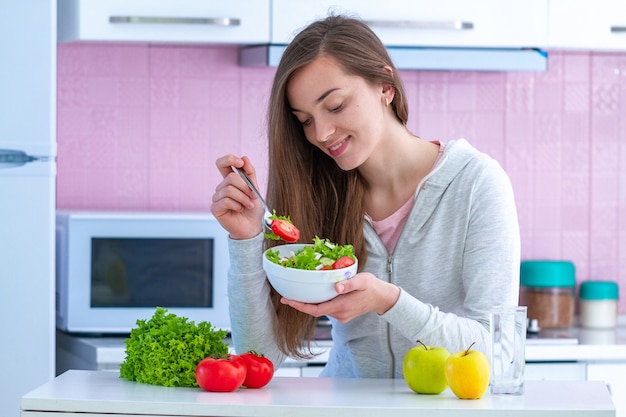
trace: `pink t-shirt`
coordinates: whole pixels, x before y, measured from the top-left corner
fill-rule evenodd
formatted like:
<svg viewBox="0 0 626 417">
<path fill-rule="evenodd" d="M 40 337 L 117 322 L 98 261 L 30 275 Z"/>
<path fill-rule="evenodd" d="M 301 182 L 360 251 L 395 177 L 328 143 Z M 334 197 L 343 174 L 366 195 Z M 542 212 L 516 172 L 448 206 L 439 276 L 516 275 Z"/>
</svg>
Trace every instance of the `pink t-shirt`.
<svg viewBox="0 0 626 417">
<path fill-rule="evenodd" d="M 379 236 L 387 249 L 388 253 L 392 254 L 397 242 L 415 202 L 416 192 L 413 197 L 408 199 L 398 210 L 386 218 L 378 221 L 370 220 L 376 232 Z M 433 167 L 434 168 L 441 157 L 446 144 L 439 141 L 432 141 L 440 146 L 438 155 Z M 425 186 L 426 182 L 424 182 L 422 188 Z"/>
</svg>

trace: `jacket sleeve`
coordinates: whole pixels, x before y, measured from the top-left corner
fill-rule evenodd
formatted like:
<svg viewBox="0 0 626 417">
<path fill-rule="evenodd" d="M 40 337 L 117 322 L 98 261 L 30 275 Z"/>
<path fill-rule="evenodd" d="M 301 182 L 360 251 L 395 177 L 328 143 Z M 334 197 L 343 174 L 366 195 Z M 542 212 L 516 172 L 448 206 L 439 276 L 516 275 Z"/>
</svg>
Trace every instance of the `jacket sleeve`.
<svg viewBox="0 0 626 417">
<path fill-rule="evenodd" d="M 232 339 L 236 353 L 240 354 L 253 350 L 271 360 L 276 370 L 282 364 L 286 357 L 278 348 L 274 340 L 273 331 L 274 309 L 270 299 L 270 286 L 262 266 L 263 235 L 259 234 L 256 238 L 245 240 L 229 240 L 230 266 L 228 273 L 228 292 Z"/>
<path fill-rule="evenodd" d="M 440 231 L 444 236 L 440 242 L 435 242 L 436 252 L 449 251 L 451 236 L 463 236 L 458 254 L 448 254 L 448 259 L 452 256 L 461 256 L 462 260 L 454 278 L 456 290 L 462 292 L 462 306 L 436 306 L 420 301 L 420 297 L 403 290 L 396 304 L 381 317 L 412 341 L 426 340 L 431 344 L 446 347 L 453 352 L 466 349 L 475 341 L 474 348 L 490 355 L 489 310 L 496 305 L 517 305 L 519 293 L 520 236 L 514 197 L 511 184 L 505 172 L 494 160 L 481 166 L 470 181 L 458 189 L 468 190 L 463 198 L 466 202 L 466 209 L 462 210 L 466 215 L 465 230 L 459 229 Z M 418 279 L 428 280 L 432 289 L 438 286 L 436 272 Z M 435 266 L 438 261 L 435 254 L 431 260 Z"/>
</svg>

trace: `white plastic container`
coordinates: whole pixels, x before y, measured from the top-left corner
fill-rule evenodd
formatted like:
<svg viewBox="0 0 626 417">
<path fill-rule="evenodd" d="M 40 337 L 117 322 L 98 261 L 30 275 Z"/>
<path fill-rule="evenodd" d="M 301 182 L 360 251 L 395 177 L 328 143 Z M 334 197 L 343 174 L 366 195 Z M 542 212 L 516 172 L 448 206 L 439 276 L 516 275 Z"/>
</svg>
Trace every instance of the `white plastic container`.
<svg viewBox="0 0 626 417">
<path fill-rule="evenodd" d="M 618 304 L 619 294 L 617 282 L 607 281 L 586 281 L 581 284 L 579 293 L 580 305 L 580 323 L 582 327 L 600 329 L 615 328 L 618 315 Z"/>
</svg>

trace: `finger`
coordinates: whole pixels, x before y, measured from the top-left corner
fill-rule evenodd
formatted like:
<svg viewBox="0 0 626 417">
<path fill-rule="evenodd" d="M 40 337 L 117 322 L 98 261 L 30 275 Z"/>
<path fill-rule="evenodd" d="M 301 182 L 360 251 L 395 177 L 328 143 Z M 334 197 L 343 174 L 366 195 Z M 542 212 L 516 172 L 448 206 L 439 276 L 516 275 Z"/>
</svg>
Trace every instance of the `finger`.
<svg viewBox="0 0 626 417">
<path fill-rule="evenodd" d="M 244 208 L 241 203 L 229 198 L 225 198 L 214 202 L 211 206 L 211 212 L 217 219 L 231 212 L 239 213 L 243 212 Z"/>
<path fill-rule="evenodd" d="M 237 172 L 232 171 L 226 178 L 225 180 L 230 182 L 229 186 L 231 186 L 238 192 L 235 192 L 237 197 L 241 197 L 238 193 L 242 193 L 245 198 L 240 200 L 242 204 L 251 209 L 255 206 L 254 200 L 258 200 L 257 195 L 251 189 L 241 176 Z"/>
<path fill-rule="evenodd" d="M 320 317 L 326 314 L 320 310 L 320 305 L 314 304 L 304 303 L 282 297 L 280 301 L 283 304 L 288 305 L 293 308 L 299 311 L 310 315 L 316 317 Z"/>
<path fill-rule="evenodd" d="M 341 281 L 337 282 L 335 285 L 335 289 L 338 294 L 344 294 L 363 289 L 362 280 L 356 274 L 354 277 Z"/>
<path fill-rule="evenodd" d="M 243 167 L 244 163 L 243 159 L 231 154 L 228 154 L 220 157 L 216 160 L 216 165 L 221 174 L 224 178 L 232 172 L 232 165 L 239 168 Z"/>
<path fill-rule="evenodd" d="M 212 197 L 213 205 L 221 201 L 224 203 L 226 208 L 235 211 L 241 211 L 245 208 L 252 209 L 256 206 L 253 201 L 254 197 L 245 183 L 241 184 L 233 184 L 229 181 L 242 181 L 237 174 L 233 173 L 233 177 L 225 179 L 216 190 Z"/>
<path fill-rule="evenodd" d="M 248 156 L 243 156 L 227 167 L 220 168 L 220 170 L 224 169 L 222 175 L 226 178 L 233 177 L 231 178 L 236 178 L 235 183 L 239 185 L 244 184 L 240 187 L 254 199 L 258 197 L 252 193 L 247 184 L 241 176 L 241 175 L 245 174 L 255 187 L 259 189 L 258 183 L 256 175 L 256 171 Z M 218 164 L 224 164 L 233 160 L 225 156 L 223 160 L 218 160 Z M 235 163 L 241 162 L 240 166 Z M 235 173 L 234 177 L 230 174 Z M 238 167 L 239 171 L 234 169 Z"/>
<path fill-rule="evenodd" d="M 259 189 L 259 186 L 257 180 L 256 169 L 247 156 L 244 156 L 240 159 L 242 159 L 243 163 L 242 167 L 247 176 L 249 177 L 257 189 Z"/>
</svg>

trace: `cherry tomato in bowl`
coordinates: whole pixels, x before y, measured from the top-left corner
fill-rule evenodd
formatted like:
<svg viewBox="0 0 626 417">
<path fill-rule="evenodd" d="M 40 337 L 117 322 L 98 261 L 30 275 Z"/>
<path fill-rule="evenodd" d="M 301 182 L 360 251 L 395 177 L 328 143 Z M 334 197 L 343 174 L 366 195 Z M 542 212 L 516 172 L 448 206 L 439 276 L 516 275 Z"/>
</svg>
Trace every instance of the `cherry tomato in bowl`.
<svg viewBox="0 0 626 417">
<path fill-rule="evenodd" d="M 348 267 L 354 264 L 356 262 L 355 261 L 352 257 L 348 256 L 343 256 L 338 259 L 332 264 L 332 269 L 339 269 Z"/>
</svg>

